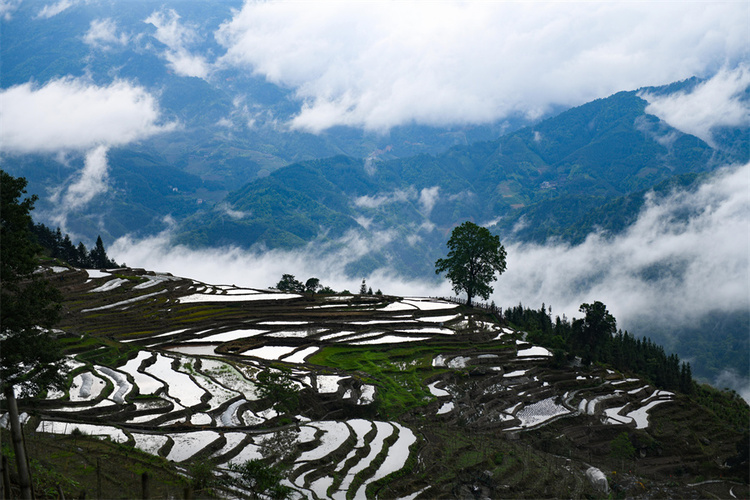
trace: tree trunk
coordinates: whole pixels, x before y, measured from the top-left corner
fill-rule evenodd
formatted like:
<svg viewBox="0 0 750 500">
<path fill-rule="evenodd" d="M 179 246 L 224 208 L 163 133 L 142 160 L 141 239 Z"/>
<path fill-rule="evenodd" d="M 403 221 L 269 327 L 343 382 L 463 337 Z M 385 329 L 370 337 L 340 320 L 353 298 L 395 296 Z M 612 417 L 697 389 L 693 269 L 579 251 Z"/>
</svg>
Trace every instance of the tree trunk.
<svg viewBox="0 0 750 500">
<path fill-rule="evenodd" d="M 3 493 L 2 498 L 7 499 L 11 498 L 11 487 L 9 471 L 9 464 L 6 456 L 4 454 L 2 457 L 2 477 Z"/>
<path fill-rule="evenodd" d="M 6 386 L 4 392 L 8 406 L 11 435 L 15 454 L 22 500 L 31 500 L 33 496 L 31 486 L 31 482 L 23 439 L 22 432 L 14 390 L 12 386 Z"/>
</svg>

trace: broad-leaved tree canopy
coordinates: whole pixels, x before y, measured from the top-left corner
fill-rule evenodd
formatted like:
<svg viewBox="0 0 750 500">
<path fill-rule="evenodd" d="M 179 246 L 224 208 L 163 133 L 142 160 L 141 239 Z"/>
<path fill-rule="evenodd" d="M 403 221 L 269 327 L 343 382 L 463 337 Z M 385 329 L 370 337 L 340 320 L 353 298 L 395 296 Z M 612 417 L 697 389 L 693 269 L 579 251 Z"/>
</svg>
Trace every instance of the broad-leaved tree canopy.
<svg viewBox="0 0 750 500">
<path fill-rule="evenodd" d="M 452 282 L 454 291 L 458 294 L 464 291 L 467 295 L 468 305 L 471 305 L 473 296 L 479 296 L 487 300 L 494 289 L 489 284 L 497 279 L 496 275 L 502 274 L 506 268 L 506 252 L 497 235 L 493 235 L 488 229 L 468 221 L 454 228 L 447 244 L 449 251 L 447 258 L 437 260 L 435 266 L 436 274 L 445 273 L 447 278 Z"/>
</svg>

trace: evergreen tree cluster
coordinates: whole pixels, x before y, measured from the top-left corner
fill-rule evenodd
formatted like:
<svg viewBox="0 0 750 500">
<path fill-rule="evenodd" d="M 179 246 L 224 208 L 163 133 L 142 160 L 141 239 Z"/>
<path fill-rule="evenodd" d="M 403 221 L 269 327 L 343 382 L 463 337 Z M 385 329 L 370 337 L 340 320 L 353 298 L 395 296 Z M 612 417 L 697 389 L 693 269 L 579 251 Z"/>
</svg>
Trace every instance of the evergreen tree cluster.
<svg viewBox="0 0 750 500">
<path fill-rule="evenodd" d="M 328 294 L 333 294 L 336 292 L 329 287 L 321 285 L 319 279 L 314 277 L 310 278 L 304 283 L 296 279 L 294 275 L 290 274 L 283 274 L 281 280 L 273 287 L 280 291 L 294 293 L 309 293 L 311 297 L 315 295 L 315 293 Z"/>
<path fill-rule="evenodd" d="M 569 320 L 564 316 L 552 320 L 552 308 L 547 309 L 544 304 L 538 311 L 521 305 L 504 310 L 504 317 L 507 322 L 517 328 L 528 332 L 527 339 L 534 343 L 553 349 L 558 362 L 564 359 L 566 351 L 569 356 L 579 356 L 585 365 L 597 362 L 608 364 L 621 371 L 634 373 L 648 380 L 657 387 L 669 390 L 677 390 L 687 394 L 693 392 L 694 387 L 690 363 L 681 362 L 676 354 L 666 354 L 663 347 L 653 342 L 648 338 L 637 339 L 626 331 L 616 330 L 616 320 L 607 310 L 605 305 L 598 301 L 591 304 L 582 304 L 580 310 L 585 314 L 584 318 Z"/>
<path fill-rule="evenodd" d="M 62 260 L 75 267 L 94 269 L 109 269 L 121 267 L 113 260 L 108 257 L 100 235 L 97 239 L 94 247 L 90 251 L 81 241 L 76 247 L 68 234 L 63 235 L 59 226 L 54 232 L 42 223 L 31 224 L 31 232 L 39 244 L 50 257 Z"/>
<path fill-rule="evenodd" d="M 368 287 L 365 278 L 363 278 L 360 287 L 359 294 L 362 295 L 375 295 L 382 296 L 383 294 L 381 290 L 379 289 L 375 292 L 374 293 L 372 287 Z"/>
</svg>

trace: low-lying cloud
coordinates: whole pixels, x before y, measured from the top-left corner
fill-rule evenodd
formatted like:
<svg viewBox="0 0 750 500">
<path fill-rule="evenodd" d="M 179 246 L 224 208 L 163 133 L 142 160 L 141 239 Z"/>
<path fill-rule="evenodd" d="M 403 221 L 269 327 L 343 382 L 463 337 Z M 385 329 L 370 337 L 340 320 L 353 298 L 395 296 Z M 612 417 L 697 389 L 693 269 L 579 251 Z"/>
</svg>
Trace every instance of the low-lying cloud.
<svg viewBox="0 0 750 500">
<path fill-rule="evenodd" d="M 581 303 L 599 300 L 607 304 L 615 316 L 626 326 L 630 317 L 647 316 L 665 324 L 686 324 L 711 311 L 750 310 L 750 235 L 747 229 L 750 224 L 750 163 L 740 168 L 728 169 L 694 192 L 679 191 L 661 200 L 650 198 L 636 222 L 623 233 L 610 239 L 593 233 L 578 247 L 565 244 L 539 245 L 515 244 L 508 247 L 508 269 L 495 293 L 496 301 L 506 304 L 521 300 L 527 305 L 554 304 L 561 313 L 573 314 Z"/>
<path fill-rule="evenodd" d="M 77 209 L 87 204 L 97 195 L 106 192 L 107 188 L 108 167 L 107 160 L 107 146 L 99 146 L 88 152 L 85 158 L 84 167 L 79 176 L 71 185 L 67 187 L 64 197 L 64 206 L 68 209 Z"/>
<path fill-rule="evenodd" d="M 366 195 L 354 198 L 354 203 L 356 207 L 374 209 L 384 205 L 396 203 L 406 203 L 417 199 L 418 196 L 416 191 L 412 186 L 407 189 L 398 189 L 388 193 L 384 193 L 373 196 Z"/>
<path fill-rule="evenodd" d="M 662 96 L 642 92 L 640 96 L 649 102 L 645 111 L 658 117 L 684 133 L 695 135 L 714 148 L 713 130 L 721 126 L 736 127 L 750 127 L 750 100 L 746 96 L 750 83 L 750 70 L 744 64 L 733 70 L 723 69 L 710 79 L 700 84 L 690 92 L 683 92 Z"/>
<path fill-rule="evenodd" d="M 338 290 L 358 290 L 361 277 L 347 276 L 344 270 L 347 264 L 375 250 L 383 248 L 394 241 L 395 235 L 389 231 L 371 233 L 369 237 L 363 237 L 355 232 L 351 232 L 338 241 L 326 244 L 314 243 L 299 251 L 271 250 L 247 250 L 234 247 L 210 248 L 198 250 L 171 243 L 169 231 L 159 235 L 141 240 L 125 237 L 119 239 L 110 247 L 109 254 L 120 262 L 124 262 L 131 266 L 172 273 L 210 283 L 264 288 L 274 286 L 283 274 L 290 273 L 301 279 L 318 276 L 322 284 Z M 407 280 L 391 270 L 384 268 L 376 271 L 367 277 L 372 287 L 382 289 L 385 293 L 415 295 L 445 295 L 451 292 L 449 285 L 435 283 L 432 279 L 418 280 Z"/>
<path fill-rule="evenodd" d="M 693 192 L 678 191 L 663 199 L 649 198 L 637 221 L 622 234 L 609 238 L 593 233 L 579 246 L 557 243 L 543 245 L 516 243 L 506 245 L 508 256 L 507 270 L 496 284 L 493 299 L 497 304 L 538 306 L 543 302 L 554 305 L 558 314 L 575 315 L 581 303 L 599 300 L 607 304 L 615 316 L 625 324 L 631 316 L 652 315 L 657 322 L 691 322 L 708 312 L 750 310 L 750 235 L 747 230 L 750 218 L 750 163 L 741 167 L 726 169 Z M 369 238 L 355 232 L 334 243 L 315 242 L 300 250 L 249 251 L 235 248 L 197 250 L 171 245 L 168 233 L 140 241 L 124 237 L 115 243 L 111 254 L 129 264 L 204 279 L 230 280 L 250 286 L 265 286 L 274 283 L 283 272 L 315 275 L 325 281 L 343 283 L 351 279 L 342 272 L 346 265 L 371 252 L 379 251 L 395 239 L 386 232 L 372 232 Z M 426 276 L 416 289 L 430 294 L 447 293 L 448 286 Z M 376 275 L 399 282 L 398 293 L 408 293 L 408 280 L 399 280 L 395 271 L 381 268 Z M 394 291 L 383 285 L 383 291 Z"/>
<path fill-rule="evenodd" d="M 341 124 L 380 131 L 414 122 L 434 125 L 488 123 L 518 112 L 534 119 L 557 105 L 575 105 L 625 89 L 664 84 L 694 76 L 708 76 L 726 65 L 731 68 L 748 59 L 746 6 L 741 3 L 607 2 L 603 3 L 439 2 L 350 2 L 332 1 L 290 2 L 247 2 L 214 35 L 227 50 L 217 64 L 243 68 L 274 83 L 294 90 L 303 107 L 290 123 L 296 128 L 316 132 Z"/>
<path fill-rule="evenodd" d="M 605 303 L 623 328 L 646 316 L 656 325 L 689 325 L 708 313 L 750 310 L 750 173 L 750 164 L 724 170 L 693 192 L 678 191 L 664 198 L 650 198 L 635 223 L 620 235 L 608 238 L 593 233 L 579 246 L 557 243 L 544 245 L 528 244 L 508 244 L 508 270 L 497 281 L 492 299 L 499 306 L 507 307 L 522 303 L 527 306 L 552 305 L 554 315 L 580 316 L 578 309 L 581 303 L 599 300 Z M 206 281 L 258 287 L 273 286 L 285 272 L 305 279 L 314 276 L 335 289 L 357 290 L 360 277 L 345 275 L 346 265 L 368 254 L 402 242 L 389 232 L 373 232 L 369 237 L 353 232 L 335 243 L 315 242 L 298 251 L 249 251 L 236 248 L 216 248 L 197 250 L 171 245 L 168 233 L 145 240 L 120 239 L 111 247 L 110 255 L 129 264 Z M 408 280 L 389 268 L 381 268 L 366 277 L 369 285 L 391 294 L 434 296 L 449 296 L 453 293 L 448 282 L 427 275 L 421 280 Z M 740 374 L 746 384 L 747 374 Z"/>
</svg>

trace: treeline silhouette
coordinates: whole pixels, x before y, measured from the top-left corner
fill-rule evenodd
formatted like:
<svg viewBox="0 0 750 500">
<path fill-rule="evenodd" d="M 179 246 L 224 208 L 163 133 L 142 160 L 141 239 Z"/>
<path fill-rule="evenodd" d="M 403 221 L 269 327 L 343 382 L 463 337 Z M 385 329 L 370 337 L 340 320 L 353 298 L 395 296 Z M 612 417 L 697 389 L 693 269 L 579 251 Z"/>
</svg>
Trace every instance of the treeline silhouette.
<svg viewBox="0 0 750 500">
<path fill-rule="evenodd" d="M 109 258 L 100 235 L 96 241 L 95 246 L 90 250 L 80 241 L 76 247 L 68 234 L 63 235 L 59 227 L 54 231 L 41 223 L 32 223 L 30 229 L 37 242 L 50 257 L 59 259 L 75 267 L 94 269 L 109 269 L 121 267 L 113 260 Z"/>
<path fill-rule="evenodd" d="M 574 356 L 580 357 L 584 365 L 598 362 L 608 364 L 621 371 L 637 374 L 661 389 L 676 390 L 688 394 L 693 393 L 694 387 L 690 363 L 680 362 L 678 355 L 665 353 L 664 348 L 645 337 L 638 339 L 626 331 L 616 330 L 616 320 L 600 301 L 592 304 L 582 304 L 580 309 L 585 315 L 580 319 L 568 320 L 565 316 L 552 319 L 551 306 L 548 310 L 544 305 L 538 310 L 525 307 L 521 304 L 503 311 L 503 316 L 508 323 L 528 333 L 526 340 L 552 349 L 557 363 L 562 364 L 568 362 Z"/>
</svg>

